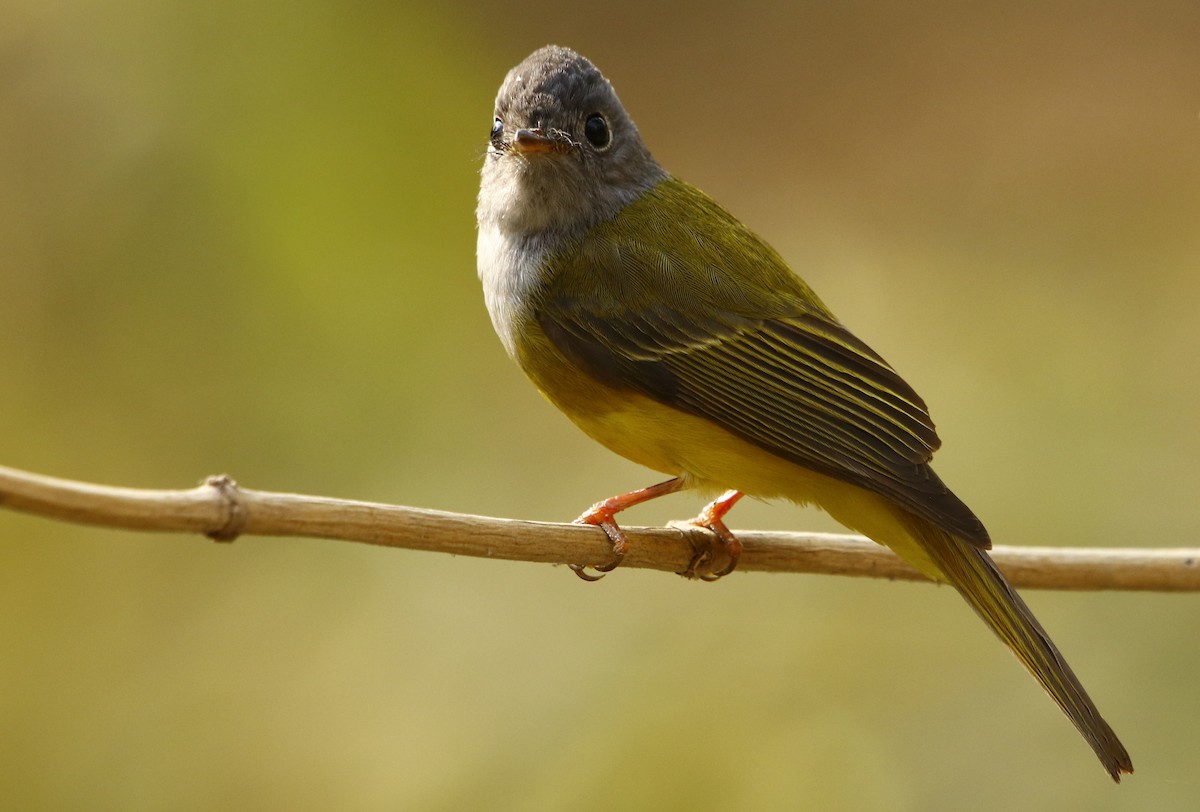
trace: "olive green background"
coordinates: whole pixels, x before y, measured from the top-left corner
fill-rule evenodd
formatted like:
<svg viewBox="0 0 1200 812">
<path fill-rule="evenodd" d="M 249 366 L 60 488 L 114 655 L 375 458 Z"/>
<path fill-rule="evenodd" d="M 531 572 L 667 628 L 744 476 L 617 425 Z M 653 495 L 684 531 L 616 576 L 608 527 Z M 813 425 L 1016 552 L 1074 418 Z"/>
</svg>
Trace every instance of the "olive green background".
<svg viewBox="0 0 1200 812">
<path fill-rule="evenodd" d="M 657 480 L 584 438 L 530 388 L 492 335 L 474 271 L 474 201 L 495 91 L 508 68 L 547 41 L 576 47 L 609 75 L 661 163 L 716 197 L 773 243 L 852 329 L 885 355 L 928 400 L 946 445 L 936 467 L 1006 545 L 1197 546 L 1200 369 L 1200 10 L 1195 3 L 777 4 L 258 2 L 8 2 L 0 10 L 0 465 L 131 487 L 188 487 L 221 471 L 249 486 L 544 520 L 569 520 L 596 499 Z M 951 590 L 831 577 L 737 574 L 714 586 L 632 569 L 587 586 L 563 569 L 310 540 L 245 538 L 225 547 L 202 538 L 92 530 L 0 510 L 0 794 L 7 808 L 36 810 L 737 809 L 1187 809 L 1200 797 L 1200 597 L 1184 595 L 1026 593 L 1132 754 L 1138 772 L 1115 788 L 1069 724 Z M 836 530 L 825 516 L 786 505 L 744 504 L 731 516 L 733 527 Z M 700 501 L 678 496 L 630 512 L 636 524 L 692 515 Z"/>
</svg>

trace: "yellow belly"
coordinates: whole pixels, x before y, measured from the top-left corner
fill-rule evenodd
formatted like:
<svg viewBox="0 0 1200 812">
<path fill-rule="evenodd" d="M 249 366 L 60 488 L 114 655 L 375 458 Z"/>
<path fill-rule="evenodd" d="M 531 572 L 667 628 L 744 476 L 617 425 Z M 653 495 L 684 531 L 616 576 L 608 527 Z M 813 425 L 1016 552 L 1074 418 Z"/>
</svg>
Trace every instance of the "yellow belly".
<svg viewBox="0 0 1200 812">
<path fill-rule="evenodd" d="M 691 487 L 713 492 L 734 489 L 762 499 L 783 498 L 799 504 L 818 506 L 842 524 L 888 546 L 915 567 L 936 580 L 945 579 L 914 538 L 896 518 L 899 508 L 883 497 L 852 484 L 816 472 L 779 457 L 701 417 L 694 416 L 634 392 L 614 390 L 590 378 L 558 356 L 552 363 L 539 365 L 542 374 L 528 373 L 543 394 L 589 436 L 623 457 L 671 476 L 683 476 Z"/>
</svg>

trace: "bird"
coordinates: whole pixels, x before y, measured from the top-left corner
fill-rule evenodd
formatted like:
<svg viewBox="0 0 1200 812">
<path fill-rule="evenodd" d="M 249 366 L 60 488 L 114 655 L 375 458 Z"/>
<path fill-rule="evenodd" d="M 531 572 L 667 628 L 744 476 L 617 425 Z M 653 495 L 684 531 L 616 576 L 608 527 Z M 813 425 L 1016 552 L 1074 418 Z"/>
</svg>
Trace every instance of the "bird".
<svg viewBox="0 0 1200 812">
<path fill-rule="evenodd" d="M 1068 716 L 1115 782 L 1134 769 L 1129 755 L 1042 626 L 989 556 L 990 537 L 982 522 L 929 466 L 940 441 L 925 402 L 881 356 L 848 330 L 771 246 L 703 192 L 664 170 L 650 152 L 611 84 L 589 60 L 569 48 L 546 45 L 509 71 L 497 93 L 477 204 L 477 268 L 490 318 L 503 346 L 540 392 L 588 435 L 619 455 L 671 477 L 657 484 L 597 502 L 575 521 L 600 527 L 612 543 L 613 558 L 591 574 L 578 564 L 571 568 L 590 581 L 617 567 L 630 545 L 615 516 L 632 505 L 685 489 L 720 494 L 693 521 L 718 536 L 729 559 L 721 570 L 699 574 L 695 557 L 683 573 L 714 581 L 735 570 L 742 546 L 723 519 L 743 495 L 818 506 L 841 523 L 891 549 L 931 580 L 952 585 Z"/>
</svg>

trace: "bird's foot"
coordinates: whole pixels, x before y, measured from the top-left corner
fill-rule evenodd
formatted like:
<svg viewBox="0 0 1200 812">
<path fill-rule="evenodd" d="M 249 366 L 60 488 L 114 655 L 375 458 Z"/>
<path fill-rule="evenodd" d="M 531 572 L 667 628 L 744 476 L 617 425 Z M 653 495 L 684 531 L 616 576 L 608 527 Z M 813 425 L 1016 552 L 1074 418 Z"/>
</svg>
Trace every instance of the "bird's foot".
<svg viewBox="0 0 1200 812">
<path fill-rule="evenodd" d="M 609 563 L 591 567 L 599 574 L 593 575 L 587 571 L 587 565 L 571 564 L 568 566 L 577 576 L 586 581 L 593 582 L 598 580 L 621 564 L 629 548 L 629 542 L 624 532 L 616 522 L 615 515 L 623 510 L 645 501 L 678 491 L 684 484 L 683 478 L 676 478 L 640 490 L 608 498 L 594 504 L 573 522 L 577 524 L 592 525 L 602 528 L 612 545 L 613 558 Z"/>
<path fill-rule="evenodd" d="M 699 573 L 698 567 L 712 559 L 712 553 L 709 549 L 698 550 L 689 562 L 687 568 L 679 574 L 686 578 L 714 582 L 736 570 L 742 551 L 742 544 L 723 522 L 723 517 L 743 495 L 740 491 L 730 490 L 704 508 L 698 516 L 691 520 L 687 524 L 709 530 L 716 535 L 723 545 L 729 562 L 717 572 Z"/>
<path fill-rule="evenodd" d="M 580 578 L 589 582 L 599 581 L 606 574 L 620 565 L 629 548 L 629 542 L 624 532 L 614 520 L 615 511 L 605 508 L 605 502 L 600 502 L 595 505 L 574 521 L 575 524 L 593 525 L 602 528 L 612 545 L 613 559 L 607 563 L 591 567 L 599 574 L 593 575 L 587 571 L 587 565 L 573 564 L 567 566 Z"/>
</svg>

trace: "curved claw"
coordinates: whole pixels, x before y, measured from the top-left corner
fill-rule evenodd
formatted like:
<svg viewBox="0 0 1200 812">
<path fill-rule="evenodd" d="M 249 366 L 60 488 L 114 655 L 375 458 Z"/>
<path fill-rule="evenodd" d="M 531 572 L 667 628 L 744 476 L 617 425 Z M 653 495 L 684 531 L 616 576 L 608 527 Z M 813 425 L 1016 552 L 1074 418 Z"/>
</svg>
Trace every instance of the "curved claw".
<svg viewBox="0 0 1200 812">
<path fill-rule="evenodd" d="M 705 575 L 701 575 L 698 571 L 699 566 L 711 560 L 710 550 L 704 549 L 695 551 L 686 568 L 682 571 L 677 571 L 676 574 L 688 579 L 709 580 Z"/>
<path fill-rule="evenodd" d="M 600 580 L 607 573 L 612 571 L 620 565 L 629 547 L 629 543 L 624 533 L 611 516 L 594 516 L 586 513 L 574 523 L 592 525 L 602 529 L 612 544 L 613 559 L 608 563 L 591 567 L 599 574 L 594 576 L 586 572 L 587 565 L 572 564 L 568 565 L 577 576 L 586 581 L 593 582 Z"/>
<path fill-rule="evenodd" d="M 597 575 L 591 575 L 586 570 L 586 565 L 570 564 L 567 566 L 581 579 L 588 582 L 594 582 L 602 579 L 607 572 L 602 572 Z"/>
<path fill-rule="evenodd" d="M 702 550 L 695 553 L 685 570 L 675 573 L 685 578 L 699 580 L 710 583 L 717 581 L 734 571 L 740 558 L 741 546 L 740 541 L 734 538 L 735 545 L 729 545 L 723 537 L 722 539 L 729 557 L 729 563 L 719 571 L 715 572 L 701 573 L 699 569 L 701 565 L 711 560 L 712 556 L 708 550 Z M 721 535 L 716 529 L 703 525 L 696 524 L 695 526 L 711 531 L 720 537 Z"/>
<path fill-rule="evenodd" d="M 700 579 L 707 582 L 714 582 L 733 572 L 736 568 L 741 555 L 741 542 L 734 539 L 736 546 L 727 543 L 726 547 L 729 558 L 729 563 L 722 569 L 714 573 L 710 573 L 698 576 Z"/>
<path fill-rule="evenodd" d="M 686 577 L 695 577 L 702 581 L 710 583 L 717 581 L 734 571 L 739 561 L 742 550 L 742 544 L 719 519 L 707 524 L 701 524 L 699 520 L 693 523 L 697 526 L 710 530 L 722 541 L 729 559 L 728 563 L 719 571 L 701 574 L 696 573 L 695 566 L 710 557 L 707 552 L 698 553 L 689 564 L 688 570 L 683 573 Z"/>
<path fill-rule="evenodd" d="M 723 522 L 723 517 L 743 495 L 737 491 L 729 491 L 706 507 L 690 524 L 709 530 L 717 536 L 723 544 L 729 560 L 725 567 L 716 572 L 701 574 L 696 573 L 696 566 L 710 557 L 707 551 L 698 552 L 689 563 L 688 569 L 680 574 L 690 578 L 694 577 L 709 583 L 714 582 L 733 572 L 736 568 L 742 552 L 742 544 Z"/>
<path fill-rule="evenodd" d="M 613 560 L 606 564 L 595 566 L 594 569 L 602 573 L 607 573 L 612 571 L 622 563 L 625 553 L 625 549 L 619 550 L 614 544 L 614 552 L 615 556 Z M 628 546 L 626 542 L 626 547 Z"/>
</svg>

